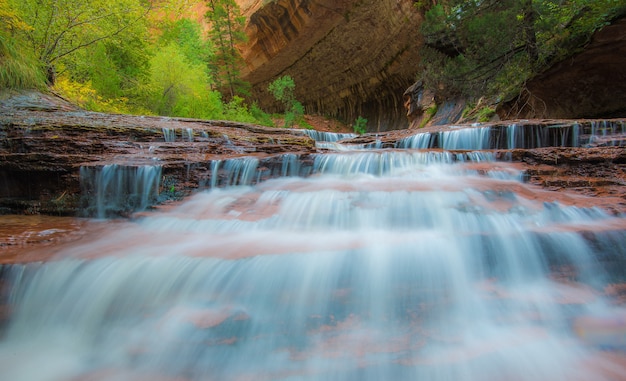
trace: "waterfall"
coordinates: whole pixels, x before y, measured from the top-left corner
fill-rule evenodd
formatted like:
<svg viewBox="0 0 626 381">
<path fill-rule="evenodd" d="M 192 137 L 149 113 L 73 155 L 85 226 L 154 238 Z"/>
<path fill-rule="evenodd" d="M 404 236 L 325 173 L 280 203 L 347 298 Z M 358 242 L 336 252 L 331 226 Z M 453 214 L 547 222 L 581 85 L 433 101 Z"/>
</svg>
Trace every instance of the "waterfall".
<svg viewBox="0 0 626 381">
<path fill-rule="evenodd" d="M 175 128 L 169 128 L 163 127 L 162 130 L 165 142 L 175 142 L 176 140 L 176 133 Z"/>
<path fill-rule="evenodd" d="M 308 129 L 303 129 L 302 132 L 310 137 L 317 142 L 336 142 L 340 140 L 353 138 L 359 135 L 350 133 L 337 133 L 320 131 Z"/>
<path fill-rule="evenodd" d="M 419 133 L 401 139 L 396 143 L 396 148 L 408 148 L 417 149 L 440 148 L 448 150 L 516 149 L 521 148 L 528 149 L 548 147 L 580 147 L 603 146 L 626 146 L 626 123 L 619 121 L 590 121 L 592 122 L 565 124 L 541 124 L 537 125 L 529 124 L 517 124 L 464 128 L 453 126 L 454 129 L 433 133 L 429 132 Z"/>
<path fill-rule="evenodd" d="M 623 283 L 626 252 L 625 220 L 596 209 L 562 204 L 520 181 L 520 172 L 483 151 L 464 153 L 386 150 L 317 154 L 308 162 L 296 155 L 284 155 L 273 164 L 253 157 L 211 162 L 212 186 L 173 206 L 126 222 L 105 225 L 95 234 L 64 247 L 61 257 L 51 262 L 4 266 L 0 272 L 9 289 L 10 318 L 0 338 L 0 365 L 3 379 L 24 381 L 103 380 L 339 380 L 356 381 L 405 380 L 462 381 L 485 380 L 612 380 L 626 377 L 619 353 L 626 347 L 626 313 L 606 291 Z M 160 166 L 129 167 L 117 166 L 81 169 L 85 182 L 102 197 L 97 201 L 104 209 L 136 199 L 139 207 L 147 204 L 158 188 Z M 471 140 L 483 145 L 486 132 L 477 130 L 470 136 L 444 136 L 445 143 L 459 148 Z M 493 170 L 484 171 L 485 160 Z"/>
<path fill-rule="evenodd" d="M 193 142 L 194 140 L 194 132 L 192 128 L 183 128 L 181 131 L 182 138 L 184 141 Z"/>
<path fill-rule="evenodd" d="M 431 133 L 419 133 L 402 139 L 398 142 L 397 147 L 398 148 L 426 149 L 432 147 L 431 138 Z"/>
<path fill-rule="evenodd" d="M 490 148 L 489 143 L 489 139 L 491 128 L 489 127 L 483 127 L 479 128 L 469 128 L 440 132 L 441 148 L 448 150 L 473 149 L 473 150 L 488 149 Z"/>
<path fill-rule="evenodd" d="M 102 218 L 131 212 L 139 210 L 144 210 L 155 202 L 159 192 L 161 173 L 161 166 L 154 165 L 142 166 L 127 166 L 115 164 L 92 167 L 84 166 L 80 168 L 81 186 L 83 190 L 83 197 L 86 201 L 87 206 L 85 210 L 86 215 Z"/>
</svg>

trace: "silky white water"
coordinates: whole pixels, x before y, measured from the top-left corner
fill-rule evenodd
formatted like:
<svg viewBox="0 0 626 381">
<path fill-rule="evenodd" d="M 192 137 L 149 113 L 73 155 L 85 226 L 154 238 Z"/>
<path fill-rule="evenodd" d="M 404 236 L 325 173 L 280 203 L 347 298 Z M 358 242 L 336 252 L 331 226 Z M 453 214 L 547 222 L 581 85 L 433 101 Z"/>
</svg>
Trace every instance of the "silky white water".
<svg viewBox="0 0 626 381">
<path fill-rule="evenodd" d="M 10 266 L 12 316 L 0 342 L 1 380 L 46 381 L 69 380 L 409 380 L 607 380 L 624 378 L 623 369 L 605 355 L 604 350 L 621 351 L 620 340 L 588 341 L 575 330 L 578 318 L 592 316 L 624 316 L 601 292 L 611 280 L 600 258 L 610 255 L 600 233 L 592 244 L 588 236 L 622 221 L 600 211 L 534 200 L 535 191 L 518 182 L 519 175 L 508 167 L 489 173 L 475 170 L 472 164 L 448 160 L 408 160 L 406 155 L 370 157 L 376 167 L 361 154 L 328 156 L 317 166 L 319 172 L 307 178 L 295 176 L 201 192 L 168 210 L 150 213 L 128 223 L 112 225 L 107 232 L 65 249 L 57 261 Z M 618 340 L 623 333 L 618 326 L 611 335 Z M 618 232 L 616 242 L 625 243 L 624 235 Z"/>
</svg>

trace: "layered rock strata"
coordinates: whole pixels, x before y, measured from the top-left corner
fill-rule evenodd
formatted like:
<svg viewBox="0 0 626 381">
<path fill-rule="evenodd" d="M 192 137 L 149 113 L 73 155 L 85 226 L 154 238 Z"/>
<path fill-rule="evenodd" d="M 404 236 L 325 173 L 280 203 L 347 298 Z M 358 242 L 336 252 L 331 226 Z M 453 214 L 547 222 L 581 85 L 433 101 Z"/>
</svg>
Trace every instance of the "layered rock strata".
<svg viewBox="0 0 626 381">
<path fill-rule="evenodd" d="M 280 111 L 280 107 L 266 90 L 269 83 L 279 76 L 290 75 L 296 83 L 296 98 L 303 103 L 308 113 L 318 113 L 339 118 L 350 124 L 359 116 L 367 117 L 369 131 L 382 131 L 408 127 L 401 94 L 414 82 L 421 41 L 419 30 L 421 18 L 411 0 L 277 0 L 269 2 L 253 2 L 240 0 L 248 18 L 246 29 L 249 41 L 242 49 L 247 66 L 242 73 L 245 80 L 253 85 L 253 96 L 264 108 Z"/>
</svg>

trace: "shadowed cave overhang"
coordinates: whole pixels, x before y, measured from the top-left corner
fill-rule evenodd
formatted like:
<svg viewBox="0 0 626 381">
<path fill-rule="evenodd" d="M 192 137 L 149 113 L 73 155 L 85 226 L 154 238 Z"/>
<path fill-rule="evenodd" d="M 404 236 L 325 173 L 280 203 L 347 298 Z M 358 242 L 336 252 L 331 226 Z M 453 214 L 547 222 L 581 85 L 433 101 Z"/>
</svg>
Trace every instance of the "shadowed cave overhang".
<svg viewBox="0 0 626 381">
<path fill-rule="evenodd" d="M 271 111 L 281 111 L 280 106 L 267 91 L 267 86 L 279 76 L 290 75 L 296 83 L 296 98 L 305 106 L 307 113 L 317 113 L 339 118 L 351 124 L 359 115 L 369 119 L 369 131 L 381 131 L 404 128 L 408 125 L 402 97 L 404 90 L 414 83 L 422 40 L 419 31 L 421 17 L 411 0 L 292 0 L 262 1 L 238 0 L 248 19 L 246 30 L 249 40 L 242 48 L 246 67 L 242 72 L 244 79 L 252 84 L 252 96 L 262 107 Z"/>
</svg>

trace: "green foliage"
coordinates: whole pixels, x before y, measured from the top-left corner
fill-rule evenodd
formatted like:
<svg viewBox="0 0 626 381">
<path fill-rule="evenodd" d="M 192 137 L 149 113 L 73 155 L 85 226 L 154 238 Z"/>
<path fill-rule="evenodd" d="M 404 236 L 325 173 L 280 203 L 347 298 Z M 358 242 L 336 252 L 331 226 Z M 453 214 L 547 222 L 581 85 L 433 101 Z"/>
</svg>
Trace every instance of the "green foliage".
<svg viewBox="0 0 626 381">
<path fill-rule="evenodd" d="M 45 87 L 45 77 L 41 66 L 36 58 L 29 52 L 21 48 L 23 42 L 14 36 L 16 31 L 27 31 L 31 29 L 18 15 L 14 8 L 12 8 L 6 0 L 0 0 L 0 88 L 41 88 Z"/>
<path fill-rule="evenodd" d="M 74 53 L 101 41 L 113 41 L 117 44 L 123 44 L 127 39 L 131 40 L 142 34 L 145 29 L 144 18 L 149 8 L 142 2 L 137 0 L 9 0 L 18 14 L 32 29 L 24 30 L 19 33 L 27 45 L 28 49 L 34 53 L 40 61 L 52 69 L 62 61 L 71 57 Z"/>
<path fill-rule="evenodd" d="M 528 79 L 551 64 L 573 53 L 589 39 L 592 33 L 602 27 L 615 16 L 626 12 L 626 2 L 622 0 L 560 0 L 550 1 L 528 0 L 443 0 L 430 7 L 425 13 L 425 20 L 421 29 L 426 43 L 421 64 L 425 86 L 443 96 L 463 96 L 475 99 L 484 95 L 493 99 L 505 99 L 516 94 Z"/>
<path fill-rule="evenodd" d="M 172 22 L 166 22 L 159 40 L 159 45 L 167 45 L 171 43 L 175 43 L 186 58 L 189 63 L 196 64 L 202 64 L 206 65 L 214 56 L 214 47 L 211 40 L 204 39 L 201 25 L 197 22 L 187 19 L 180 19 Z"/>
<path fill-rule="evenodd" d="M 355 121 L 355 122 L 353 126 L 353 131 L 357 134 L 361 135 L 366 133 L 367 131 L 367 124 L 368 120 L 367 119 L 362 117 L 363 116 L 359 116 Z"/>
<path fill-rule="evenodd" d="M 119 114 L 129 114 L 133 113 L 146 114 L 151 114 L 148 110 L 136 108 L 128 104 L 128 98 L 122 98 L 108 99 L 103 97 L 92 87 L 91 82 L 82 83 L 73 81 L 65 76 L 60 76 L 53 86 L 54 90 L 62 94 L 73 103 L 89 111 L 103 112 Z"/>
<path fill-rule="evenodd" d="M 247 105 L 245 104 L 244 99 L 238 96 L 234 96 L 224 107 L 224 118 L 228 120 L 250 123 L 255 123 L 256 119 L 250 112 Z"/>
<path fill-rule="evenodd" d="M 274 123 L 270 115 L 265 112 L 255 103 L 253 103 L 250 107 L 250 113 L 254 118 L 256 122 L 260 124 L 265 126 L 272 127 L 274 126 Z"/>
<path fill-rule="evenodd" d="M 238 69 L 243 61 L 234 45 L 245 40 L 242 18 L 235 0 L 209 0 L 207 18 L 212 28 L 208 34 L 196 20 L 186 19 L 197 0 L 0 0 L 0 87 L 45 87 L 47 74 L 51 84 L 57 78 L 54 89 L 85 109 L 104 112 L 152 114 L 209 119 L 226 119 L 272 125 L 272 119 L 255 104 L 250 106 L 241 95 L 248 93 L 249 85 L 240 79 Z M 294 118 L 301 118 L 301 113 L 295 107 Z M 226 90 L 225 97 L 215 89 Z"/>
<path fill-rule="evenodd" d="M 20 89 L 25 88 L 37 88 L 41 89 L 45 87 L 46 79 L 41 66 L 38 61 L 34 57 L 18 47 L 19 43 L 8 35 L 0 31 L 0 88 Z"/>
<path fill-rule="evenodd" d="M 291 76 L 286 75 L 280 77 L 275 80 L 268 86 L 268 90 L 277 100 L 281 102 L 288 107 L 291 105 L 295 98 L 294 91 L 295 93 L 295 82 Z"/>
<path fill-rule="evenodd" d="M 480 98 L 477 103 L 468 103 L 463 111 L 462 118 L 467 121 L 476 121 L 481 123 L 490 121 L 492 117 L 496 114 L 495 108 L 489 105 L 484 105 L 485 98 Z"/>
<path fill-rule="evenodd" d="M 424 116 L 421 121 L 419 127 L 420 128 L 422 128 L 426 126 L 432 119 L 437 112 L 438 108 L 437 104 L 433 104 L 433 105 L 427 108 L 424 112 Z"/>
<path fill-rule="evenodd" d="M 238 94 L 243 95 L 247 94 L 249 85 L 240 79 L 239 72 L 239 68 L 243 63 L 243 59 L 235 45 L 246 41 L 247 37 L 243 30 L 245 23 L 245 19 L 242 15 L 239 7 L 235 0 L 208 0 L 207 5 L 209 9 L 205 16 L 211 27 L 209 32 L 209 36 L 215 45 L 215 54 L 212 59 L 210 66 L 214 74 L 214 80 L 219 88 L 226 88 L 228 91 L 227 96 L 231 98 Z"/>
<path fill-rule="evenodd" d="M 159 49 L 150 62 L 150 73 L 147 85 L 145 105 L 153 112 L 160 115 L 213 119 L 221 117 L 224 112 L 220 94 L 210 89 L 208 76 L 203 65 L 190 62 L 185 56 L 178 45 L 173 42 Z"/>
<path fill-rule="evenodd" d="M 304 108 L 302 104 L 295 99 L 295 82 L 291 76 L 286 75 L 278 78 L 268 85 L 268 90 L 275 98 L 283 104 L 285 112 L 284 117 L 284 123 L 285 127 L 291 127 L 295 124 L 300 124 L 307 123 L 303 120 L 304 112 Z"/>
<path fill-rule="evenodd" d="M 495 114 L 495 109 L 490 107 L 484 107 L 478 111 L 477 118 L 478 122 L 488 122 Z"/>
</svg>

